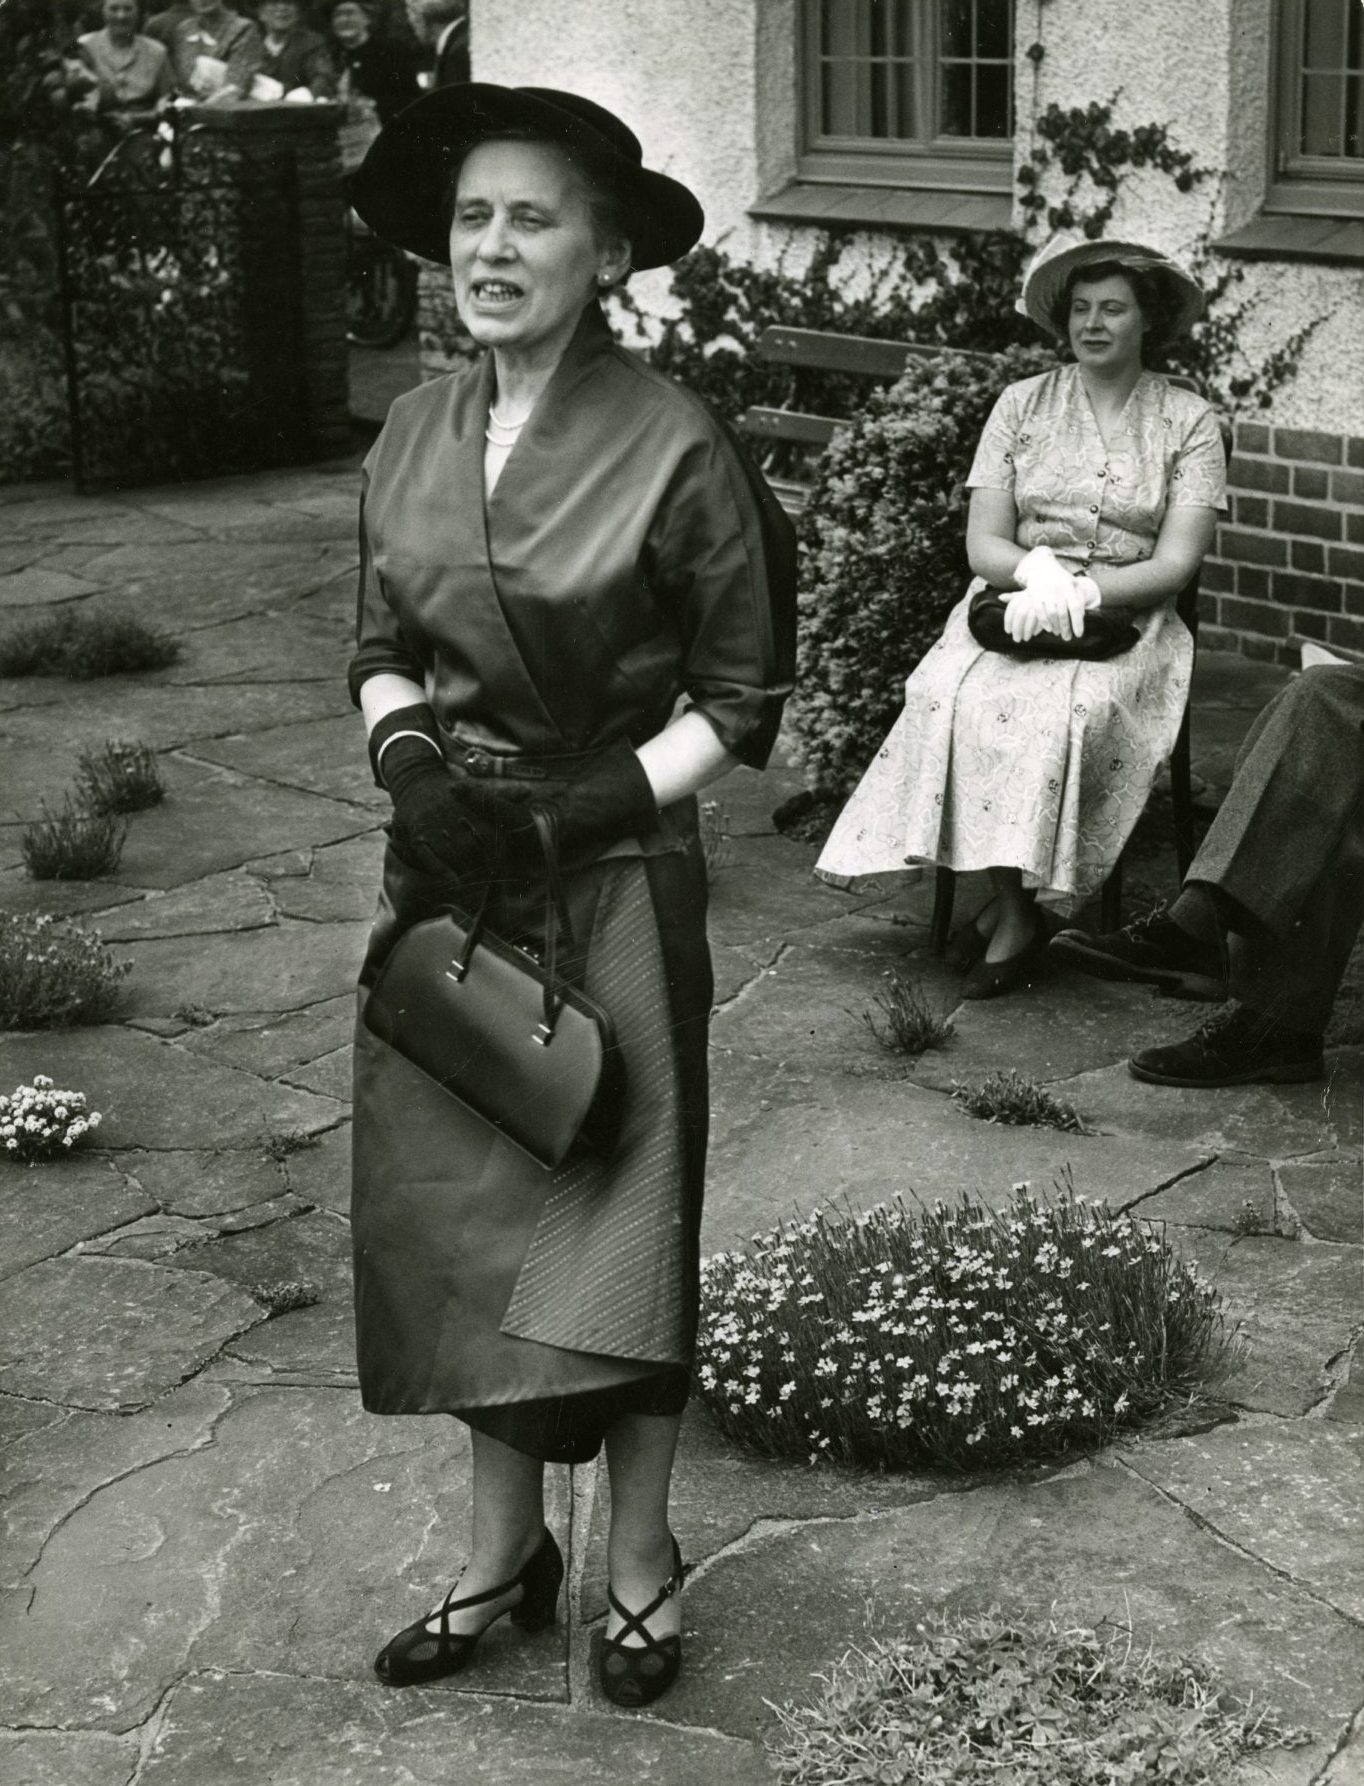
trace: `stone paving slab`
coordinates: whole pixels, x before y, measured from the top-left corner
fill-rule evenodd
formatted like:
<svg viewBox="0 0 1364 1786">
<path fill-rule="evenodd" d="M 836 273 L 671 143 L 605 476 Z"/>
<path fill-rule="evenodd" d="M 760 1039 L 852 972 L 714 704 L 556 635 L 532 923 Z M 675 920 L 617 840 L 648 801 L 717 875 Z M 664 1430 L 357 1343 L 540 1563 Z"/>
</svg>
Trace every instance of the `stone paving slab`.
<svg viewBox="0 0 1364 1786">
<path fill-rule="evenodd" d="M 177 1272 L 159 1264 L 91 1256 L 38 1262 L 8 1280 L 0 1321 L 0 1392 L 53 1399 L 68 1406 L 100 1410 L 140 1409 L 193 1374 L 232 1337 L 263 1319 L 260 1304 L 206 1273 Z M 51 1318 L 57 1308 L 63 1311 L 59 1322 Z"/>
<path fill-rule="evenodd" d="M 1364 1522 L 1364 1429 L 1341 1429 L 1323 1422 L 1242 1423 L 1176 1443 L 1147 1443 L 1124 1453 L 1126 1464 L 1246 1554 L 1254 1556 L 1359 1625 L 1364 1625 L 1364 1549 L 1357 1540 Z"/>
<path fill-rule="evenodd" d="M 32 1034 L 0 1034 L 0 1084 L 13 1084 L 37 1071 L 47 1071 L 55 1080 L 84 1090 L 104 1118 L 99 1137 L 105 1147 L 190 1150 L 247 1146 L 275 1133 L 325 1130 L 345 1113 L 335 1102 L 204 1060 L 134 1030 L 106 1027 Z"/>
<path fill-rule="evenodd" d="M 684 1611 L 687 1664 L 667 1703 L 666 1718 L 742 1734 L 764 1726 L 767 1702 L 801 1698 L 833 1655 L 868 1634 L 902 1635 L 935 1610 L 981 1611 L 1002 1602 L 1063 1621 L 1131 1626 L 1167 1653 L 1195 1653 L 1221 1669 L 1232 1688 L 1270 1703 L 1313 1732 L 1314 1743 L 1293 1753 L 1280 1779 L 1304 1786 L 1319 1772 L 1359 1703 L 1364 1634 L 1357 1624 L 1225 1544 L 1145 1482 L 1111 1463 L 1078 1468 L 1065 1477 L 1029 1487 L 985 1486 L 895 1512 L 769 1528 L 692 1579 Z"/>
<path fill-rule="evenodd" d="M 165 685 L 202 684 L 215 686 L 292 685 L 280 697 L 286 708 L 293 698 L 293 685 L 327 684 L 340 703 L 346 701 L 342 681 L 354 617 L 291 609 L 256 611 L 192 633 L 182 639 L 182 657 L 161 674 Z"/>
<path fill-rule="evenodd" d="M 233 1214 L 277 1199 L 286 1184 L 280 1168 L 260 1151 L 210 1152 L 199 1150 L 166 1150 L 154 1152 L 130 1150 L 118 1156 L 119 1169 L 144 1190 L 163 1210 L 189 1218 Z"/>
<path fill-rule="evenodd" d="M 108 1158 L 92 1153 L 26 1167 L 0 1163 L 0 1279 L 7 1278 L 40 1260 L 55 1257 L 80 1242 L 156 1211 L 156 1200 L 119 1171 Z"/>
<path fill-rule="evenodd" d="M 98 927 L 106 942 L 128 942 L 145 938 L 198 937 L 265 927 L 274 922 L 276 914 L 271 899 L 259 880 L 234 869 L 167 890 L 155 889 L 135 903 L 126 903 L 100 917 Z"/>
<path fill-rule="evenodd" d="M 133 1737 L 119 1738 L 103 1732 L 23 1731 L 0 1731 L 0 1775 L 12 1786 L 127 1786 L 133 1776 L 139 1756 L 139 1744 Z"/>
<path fill-rule="evenodd" d="M 247 775 L 260 776 L 291 787 L 372 808 L 383 820 L 389 816 L 390 804 L 386 793 L 375 785 L 363 745 L 363 726 L 353 710 L 337 716 L 284 724 L 268 733 L 224 738 L 196 747 L 199 760 L 216 762 Z"/>
<path fill-rule="evenodd" d="M 187 1681 L 173 1693 L 138 1781 L 143 1786 L 257 1786 L 267 1778 L 272 1786 L 449 1786 L 453 1780 L 476 1786 L 617 1786 L 622 1781 L 666 1781 L 668 1786 L 770 1786 L 772 1778 L 752 1740 L 727 1738 L 707 1730 L 682 1730 L 639 1719 L 579 1712 L 569 1720 L 547 1708 L 509 1700 L 424 1690 L 399 1694 L 343 1682 L 207 1674 Z"/>
<path fill-rule="evenodd" d="M 1314 1239 L 1359 1245 L 1364 1242 L 1364 1199 L 1358 1154 L 1285 1164 L 1277 1172 L 1285 1205 Z"/>
<path fill-rule="evenodd" d="M 185 1048 L 227 1064 L 272 1077 L 292 1077 L 298 1068 L 350 1042 L 355 1026 L 355 996 L 348 992 L 288 1011 L 227 1015 L 185 1037 Z"/>
<path fill-rule="evenodd" d="M 369 932 L 368 924 L 322 925 L 288 921 L 235 934 L 231 952 L 208 950 L 196 935 L 145 939 L 112 948 L 116 958 L 133 961 L 136 971 L 127 979 L 124 1013 L 128 1017 L 167 1016 L 190 1005 L 218 1014 L 301 1010 L 327 1001 L 354 973 Z"/>
</svg>

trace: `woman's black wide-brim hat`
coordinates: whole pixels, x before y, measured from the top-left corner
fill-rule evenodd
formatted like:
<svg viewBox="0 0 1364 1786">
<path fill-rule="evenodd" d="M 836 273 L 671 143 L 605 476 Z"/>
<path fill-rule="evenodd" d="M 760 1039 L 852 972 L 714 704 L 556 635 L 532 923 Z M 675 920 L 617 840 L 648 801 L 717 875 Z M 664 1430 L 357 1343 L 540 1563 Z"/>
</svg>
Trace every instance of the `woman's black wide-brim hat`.
<svg viewBox="0 0 1364 1786">
<path fill-rule="evenodd" d="M 632 245 L 631 266 L 643 270 L 672 263 L 694 246 L 704 226 L 704 213 L 694 194 L 680 182 L 643 166 L 641 145 L 625 124 L 606 109 L 580 96 L 550 89 L 466 83 L 436 89 L 404 109 L 377 136 L 350 182 L 350 202 L 365 223 L 383 238 L 432 262 L 449 263 L 449 245 L 444 203 L 453 171 L 481 140 L 506 132 L 559 144 L 617 204 Z"/>
</svg>

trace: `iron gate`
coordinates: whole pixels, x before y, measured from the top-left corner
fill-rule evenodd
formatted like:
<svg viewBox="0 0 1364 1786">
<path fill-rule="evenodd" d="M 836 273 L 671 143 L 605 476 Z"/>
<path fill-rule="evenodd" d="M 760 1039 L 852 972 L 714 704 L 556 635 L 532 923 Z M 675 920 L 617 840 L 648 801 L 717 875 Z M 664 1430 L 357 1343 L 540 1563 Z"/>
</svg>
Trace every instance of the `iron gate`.
<svg viewBox="0 0 1364 1786">
<path fill-rule="evenodd" d="M 150 125 L 125 135 L 88 179 L 66 181 L 59 193 L 62 308 L 75 481 L 78 489 L 174 481 L 282 465 L 304 457 L 309 430 L 304 365 L 296 185 L 292 164 L 257 165 L 209 131 Z"/>
</svg>

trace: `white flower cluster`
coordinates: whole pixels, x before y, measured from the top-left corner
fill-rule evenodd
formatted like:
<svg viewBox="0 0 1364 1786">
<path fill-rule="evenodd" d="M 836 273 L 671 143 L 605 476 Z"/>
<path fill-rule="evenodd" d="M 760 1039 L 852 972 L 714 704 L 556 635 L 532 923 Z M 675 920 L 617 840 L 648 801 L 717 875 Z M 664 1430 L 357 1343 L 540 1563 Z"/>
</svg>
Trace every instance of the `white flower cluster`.
<svg viewBox="0 0 1364 1786">
<path fill-rule="evenodd" d="M 715 1255 L 703 1263 L 698 1377 L 703 1396 L 726 1429 L 771 1451 L 870 1463 L 1001 1461 L 1103 1436 L 1138 1404 L 1153 1406 L 1161 1397 L 1172 1321 L 1216 1317 L 1215 1297 L 1149 1226 L 1090 1207 L 1067 1191 L 1044 1205 L 1018 1186 L 1004 1215 L 971 1202 L 913 1217 L 898 1202 L 841 1223 L 817 1217 L 755 1238 L 748 1253 Z"/>
<path fill-rule="evenodd" d="M 67 1152 L 101 1124 L 101 1114 L 87 1109 L 88 1100 L 83 1093 L 57 1089 L 50 1077 L 38 1074 L 30 1085 L 20 1084 L 10 1096 L 0 1095 L 0 1145 L 5 1157 L 31 1164 Z"/>
</svg>

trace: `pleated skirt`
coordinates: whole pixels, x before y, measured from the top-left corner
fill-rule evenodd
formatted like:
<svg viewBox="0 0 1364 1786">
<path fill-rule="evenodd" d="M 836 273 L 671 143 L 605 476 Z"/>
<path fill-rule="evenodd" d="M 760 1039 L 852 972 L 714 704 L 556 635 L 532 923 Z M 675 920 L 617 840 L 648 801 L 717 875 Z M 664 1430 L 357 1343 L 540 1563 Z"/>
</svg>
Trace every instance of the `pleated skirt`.
<svg viewBox="0 0 1364 1786">
<path fill-rule="evenodd" d="M 609 1426 L 626 1413 L 677 1414 L 686 1403 L 697 1320 L 700 1224 L 708 1123 L 707 1036 L 713 981 L 705 933 L 706 875 L 698 841 L 670 854 L 606 859 L 565 877 L 576 945 L 565 972 L 611 1013 L 624 1057 L 628 1091 L 620 1140 L 609 1159 L 574 1158 L 548 1173 L 356 1022 L 352 1210 L 359 1379 L 364 1406 L 379 1414 L 450 1413 L 523 1452 L 550 1461 L 581 1462 L 595 1455 Z M 385 857 L 383 889 L 360 980 L 359 1001 L 400 932 L 439 905 L 440 889 L 390 849 Z M 502 935 L 533 945 L 543 936 L 543 888 L 509 891 L 489 918 Z"/>
</svg>

